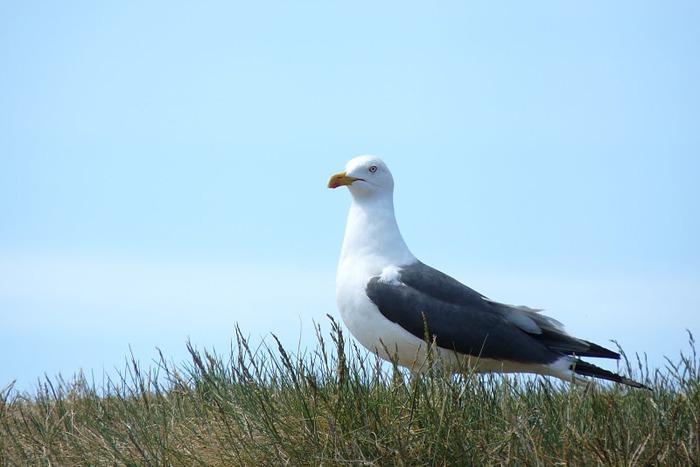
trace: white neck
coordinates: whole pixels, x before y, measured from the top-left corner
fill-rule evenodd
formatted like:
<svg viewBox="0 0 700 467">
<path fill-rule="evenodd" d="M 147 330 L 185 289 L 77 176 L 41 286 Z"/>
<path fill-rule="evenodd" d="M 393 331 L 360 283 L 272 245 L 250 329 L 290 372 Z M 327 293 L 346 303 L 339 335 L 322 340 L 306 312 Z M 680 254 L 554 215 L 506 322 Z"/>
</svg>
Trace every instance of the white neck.
<svg viewBox="0 0 700 467">
<path fill-rule="evenodd" d="M 390 196 L 353 197 L 348 217 L 343 245 L 340 259 L 341 263 L 358 258 L 372 258 L 378 267 L 384 267 L 388 264 L 397 265 L 402 265 L 410 263 L 416 260 L 405 243 L 399 230 L 395 217 L 392 197 Z"/>
</svg>

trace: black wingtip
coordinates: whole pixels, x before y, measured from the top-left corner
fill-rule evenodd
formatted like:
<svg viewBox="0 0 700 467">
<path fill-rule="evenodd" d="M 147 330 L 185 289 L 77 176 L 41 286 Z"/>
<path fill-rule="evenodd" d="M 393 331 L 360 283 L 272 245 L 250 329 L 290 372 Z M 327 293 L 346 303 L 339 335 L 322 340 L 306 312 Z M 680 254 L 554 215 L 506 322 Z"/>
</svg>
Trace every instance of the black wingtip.
<svg viewBox="0 0 700 467">
<path fill-rule="evenodd" d="M 577 375 L 592 377 L 606 380 L 629 386 L 634 388 L 641 389 L 651 390 L 651 388 L 631 379 L 625 377 L 581 360 L 577 360 L 571 365 L 570 369 Z"/>
<path fill-rule="evenodd" d="M 613 351 L 597 344 L 588 341 L 584 341 L 589 345 L 589 349 L 586 353 L 586 356 L 602 358 L 609 358 L 618 360 L 622 357 L 618 352 Z"/>
</svg>

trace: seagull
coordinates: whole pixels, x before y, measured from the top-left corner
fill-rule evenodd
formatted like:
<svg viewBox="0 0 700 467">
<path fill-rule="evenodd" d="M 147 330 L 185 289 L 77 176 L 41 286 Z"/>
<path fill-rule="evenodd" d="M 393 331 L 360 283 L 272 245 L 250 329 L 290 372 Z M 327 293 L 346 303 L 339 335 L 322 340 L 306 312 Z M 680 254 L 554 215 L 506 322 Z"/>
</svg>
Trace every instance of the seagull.
<svg viewBox="0 0 700 467">
<path fill-rule="evenodd" d="M 366 348 L 387 360 L 410 369 L 412 373 L 425 373 L 433 364 L 453 373 L 466 368 L 476 372 L 531 373 L 552 376 L 578 384 L 587 384 L 587 377 L 600 378 L 636 388 L 648 388 L 642 384 L 584 361 L 579 357 L 620 358 L 620 354 L 588 341 L 571 336 L 560 322 L 529 307 L 508 305 L 490 299 L 440 271 L 421 262 L 412 254 L 402 237 L 395 216 L 393 200 L 394 179 L 386 164 L 377 156 L 365 155 L 349 160 L 344 171 L 330 177 L 328 188 L 348 187 L 352 198 L 336 278 L 336 298 L 341 317 L 353 336 Z"/>
</svg>

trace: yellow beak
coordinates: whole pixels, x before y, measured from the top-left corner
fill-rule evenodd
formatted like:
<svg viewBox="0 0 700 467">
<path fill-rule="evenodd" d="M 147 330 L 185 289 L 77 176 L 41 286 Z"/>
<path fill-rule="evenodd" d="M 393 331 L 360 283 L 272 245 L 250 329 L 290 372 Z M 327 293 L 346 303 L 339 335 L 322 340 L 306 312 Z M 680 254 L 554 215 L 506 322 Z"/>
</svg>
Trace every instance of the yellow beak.
<svg viewBox="0 0 700 467">
<path fill-rule="evenodd" d="M 328 188 L 334 189 L 341 186 L 347 186 L 360 179 L 358 178 L 346 176 L 346 172 L 341 172 L 330 177 L 328 184 Z"/>
</svg>

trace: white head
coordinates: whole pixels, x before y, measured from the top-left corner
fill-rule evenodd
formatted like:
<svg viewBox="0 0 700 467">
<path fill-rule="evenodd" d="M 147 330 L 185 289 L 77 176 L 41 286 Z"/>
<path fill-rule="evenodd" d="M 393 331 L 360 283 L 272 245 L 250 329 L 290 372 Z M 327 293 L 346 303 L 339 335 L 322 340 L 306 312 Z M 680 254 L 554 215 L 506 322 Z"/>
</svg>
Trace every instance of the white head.
<svg viewBox="0 0 700 467">
<path fill-rule="evenodd" d="M 328 183 L 329 189 L 347 185 L 353 199 L 348 217 L 339 267 L 339 274 L 354 274 L 355 267 L 361 267 L 374 274 L 380 274 L 388 264 L 397 265 L 409 264 L 417 260 L 411 254 L 402 237 L 395 219 L 393 200 L 393 178 L 386 164 L 376 156 L 365 155 L 354 158 L 346 164 L 346 170 L 331 177 Z"/>
<path fill-rule="evenodd" d="M 379 196 L 391 196 L 393 192 L 394 182 L 391 173 L 386 165 L 379 157 L 370 155 L 364 155 L 351 159 L 346 165 L 346 170 L 331 177 L 328 183 L 328 188 L 336 188 L 340 186 L 347 186 L 354 199 L 361 199 Z"/>
</svg>

